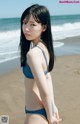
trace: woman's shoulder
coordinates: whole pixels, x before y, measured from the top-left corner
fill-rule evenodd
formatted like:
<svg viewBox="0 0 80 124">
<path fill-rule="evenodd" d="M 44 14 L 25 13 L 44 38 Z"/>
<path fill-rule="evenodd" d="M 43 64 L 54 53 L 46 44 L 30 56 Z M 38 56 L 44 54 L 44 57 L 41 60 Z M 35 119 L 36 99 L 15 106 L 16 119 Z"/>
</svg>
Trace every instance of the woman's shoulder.
<svg viewBox="0 0 80 124">
<path fill-rule="evenodd" d="M 39 59 L 40 55 L 40 51 L 37 47 L 33 47 L 35 48 L 30 49 L 27 54 L 27 59 L 30 59 L 28 58 L 33 59 L 37 59 L 35 60 Z"/>
<path fill-rule="evenodd" d="M 37 55 L 37 57 L 40 52 L 38 48 L 36 47 L 34 47 L 32 48 L 27 52 L 27 56 L 33 56 Z"/>
<path fill-rule="evenodd" d="M 29 50 L 27 54 L 27 58 L 28 58 L 36 59 L 41 60 L 39 59 L 43 57 L 43 51 L 47 59 L 49 58 L 49 53 L 47 48 L 44 44 L 40 43 L 39 44 Z"/>
<path fill-rule="evenodd" d="M 40 52 L 38 48 L 37 47 L 33 47 L 35 48 L 30 49 L 27 54 L 27 62 L 29 66 L 32 65 L 36 65 L 37 66 L 41 64 L 42 62 Z"/>
</svg>

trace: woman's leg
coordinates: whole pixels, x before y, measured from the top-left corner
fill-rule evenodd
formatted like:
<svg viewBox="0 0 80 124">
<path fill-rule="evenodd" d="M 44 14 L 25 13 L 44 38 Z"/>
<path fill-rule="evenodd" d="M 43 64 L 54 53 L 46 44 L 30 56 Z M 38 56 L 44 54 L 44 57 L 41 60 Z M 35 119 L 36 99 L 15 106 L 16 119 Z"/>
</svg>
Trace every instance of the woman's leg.
<svg viewBox="0 0 80 124">
<path fill-rule="evenodd" d="M 48 122 L 44 116 L 43 115 L 35 114 L 26 114 L 26 116 L 24 124 L 48 124 Z"/>
</svg>

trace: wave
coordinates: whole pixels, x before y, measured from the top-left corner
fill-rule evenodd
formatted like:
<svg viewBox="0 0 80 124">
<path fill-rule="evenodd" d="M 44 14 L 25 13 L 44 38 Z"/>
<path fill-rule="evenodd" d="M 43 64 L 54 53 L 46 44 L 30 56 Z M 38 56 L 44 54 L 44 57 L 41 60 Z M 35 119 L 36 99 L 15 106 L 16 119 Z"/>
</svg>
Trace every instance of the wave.
<svg viewBox="0 0 80 124">
<path fill-rule="evenodd" d="M 67 38 L 68 37 L 80 36 L 80 22 L 75 22 L 77 23 L 66 23 L 62 25 L 60 25 L 52 26 L 52 32 L 54 40 L 58 40 Z"/>
<path fill-rule="evenodd" d="M 58 40 L 63 39 L 68 37 L 79 36 L 80 36 L 80 22 L 77 22 L 73 23 L 65 23 L 61 25 L 54 25 L 56 26 L 52 25 L 52 32 L 54 40 Z M 20 34 L 20 29 L 16 29 L 18 30 L 14 30 L 8 31 L 0 32 L 0 45 L 1 45 L 7 41 L 9 41 L 11 38 L 11 40 L 15 38 L 15 39 L 18 38 L 19 40 Z"/>
<path fill-rule="evenodd" d="M 20 51 L 8 51 L 6 52 L 0 52 L 0 56 L 6 55 L 10 55 L 14 54 L 19 55 L 20 53 Z M 54 43 L 54 48 L 63 46 L 65 44 L 61 42 L 54 42 L 53 45 Z"/>
<path fill-rule="evenodd" d="M 19 56 L 15 56 L 15 57 L 8 58 L 1 60 L 0 59 L 0 64 L 4 62 L 6 62 L 12 60 L 19 58 L 21 58 Z"/>
<path fill-rule="evenodd" d="M 17 51 L 12 51 L 8 52 L 0 52 L 0 55 L 4 55 L 15 54 L 19 54 L 19 52 Z"/>
<path fill-rule="evenodd" d="M 7 51 L 5 52 L 0 52 L 0 63 L 1 63 L 15 59 L 20 57 L 20 51 Z M 63 46 L 64 44 L 65 43 L 59 42 L 54 42 L 54 48 Z"/>
<path fill-rule="evenodd" d="M 64 45 L 64 43 L 62 42 L 55 42 L 53 43 L 54 47 L 55 48 L 60 47 Z"/>
<path fill-rule="evenodd" d="M 11 39 L 15 37 L 15 38 L 20 36 L 20 30 L 18 28 L 17 30 L 13 30 L 9 31 L 0 32 L 0 40 L 6 40 L 4 39 L 8 40 L 6 39 Z"/>
<path fill-rule="evenodd" d="M 7 31 L 0 32 L 0 62 L 7 61 L 9 59 L 16 58 L 14 57 L 19 57 L 18 49 L 20 40 L 20 29 L 15 30 Z M 57 40 L 64 39 L 68 37 L 79 36 L 80 36 L 80 22 L 75 22 L 77 23 L 67 23 L 60 25 L 52 25 L 51 30 L 52 28 L 53 39 L 55 40 L 54 44 L 54 48 L 61 47 L 65 44 L 64 43 L 56 41 Z"/>
</svg>

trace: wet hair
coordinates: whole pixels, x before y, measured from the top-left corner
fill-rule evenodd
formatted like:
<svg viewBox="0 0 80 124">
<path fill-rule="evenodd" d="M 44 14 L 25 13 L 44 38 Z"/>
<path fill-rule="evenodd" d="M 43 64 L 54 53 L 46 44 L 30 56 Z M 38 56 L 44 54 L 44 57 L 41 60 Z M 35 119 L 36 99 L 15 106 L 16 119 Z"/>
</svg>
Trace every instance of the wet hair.
<svg viewBox="0 0 80 124">
<path fill-rule="evenodd" d="M 23 20 L 26 19 L 28 23 L 28 21 L 31 14 L 37 23 L 41 23 L 42 25 L 46 25 L 47 27 L 45 31 L 43 33 L 42 31 L 41 38 L 41 39 L 46 46 L 49 52 L 50 56 L 48 71 L 50 72 L 53 68 L 54 64 L 54 57 L 55 59 L 54 55 L 53 42 L 51 30 L 51 28 L 50 15 L 48 10 L 45 6 L 36 4 L 35 4 L 31 6 L 26 9 L 23 13 L 21 17 L 21 33 L 20 40 L 20 44 L 21 58 L 20 56 L 21 63 L 21 67 L 25 66 L 27 60 L 26 56 L 28 51 L 29 51 L 31 41 L 28 41 L 25 37 L 23 33 L 22 28 Z"/>
</svg>

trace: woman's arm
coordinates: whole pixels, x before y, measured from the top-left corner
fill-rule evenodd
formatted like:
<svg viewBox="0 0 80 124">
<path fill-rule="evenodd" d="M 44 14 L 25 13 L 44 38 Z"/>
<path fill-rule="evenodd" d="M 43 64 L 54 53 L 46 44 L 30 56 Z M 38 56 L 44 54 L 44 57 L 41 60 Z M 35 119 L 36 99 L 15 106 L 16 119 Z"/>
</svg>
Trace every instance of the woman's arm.
<svg viewBox="0 0 80 124">
<path fill-rule="evenodd" d="M 41 52 L 36 49 L 38 48 L 34 48 L 34 50 L 30 50 L 27 55 L 27 61 L 30 67 L 33 74 L 34 78 L 36 81 L 36 83 L 38 87 L 42 101 L 43 104 L 45 108 L 47 115 L 48 121 L 51 122 L 53 118 L 52 107 L 50 94 L 47 82 L 46 77 L 43 70 L 41 62 L 40 57 L 37 56 L 41 54 L 38 52 Z"/>
<path fill-rule="evenodd" d="M 59 118 L 58 108 L 56 107 L 55 100 L 54 100 L 54 90 L 53 90 L 52 78 L 50 73 L 47 74 L 48 81 L 49 82 L 48 85 L 50 90 L 50 94 L 51 94 L 51 100 L 52 100 L 52 108 L 53 108 L 54 117 L 56 117 L 57 120 L 56 121 L 59 124 L 59 121 L 61 121 L 63 119 Z M 58 120 L 58 121 L 57 121 Z"/>
<path fill-rule="evenodd" d="M 51 96 L 51 98 L 54 104 L 55 104 L 54 98 L 54 94 L 53 87 L 52 80 L 50 72 L 47 74 L 48 84 Z"/>
<path fill-rule="evenodd" d="M 50 91 L 52 103 L 53 105 L 54 113 L 56 111 L 56 107 L 54 97 L 54 92 L 53 88 L 52 79 L 50 72 L 47 74 L 48 84 L 48 86 Z"/>
</svg>

